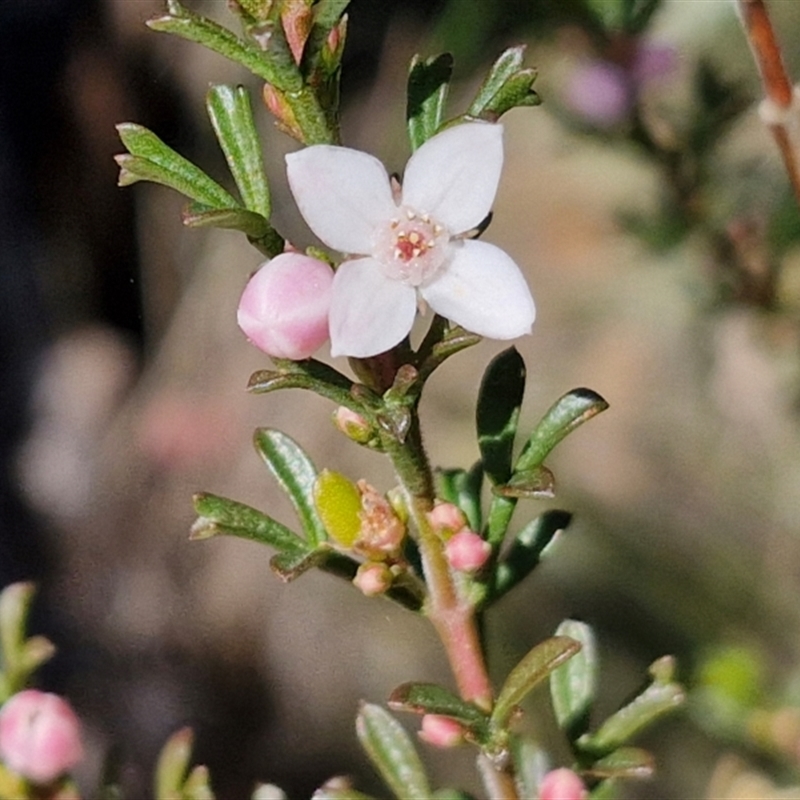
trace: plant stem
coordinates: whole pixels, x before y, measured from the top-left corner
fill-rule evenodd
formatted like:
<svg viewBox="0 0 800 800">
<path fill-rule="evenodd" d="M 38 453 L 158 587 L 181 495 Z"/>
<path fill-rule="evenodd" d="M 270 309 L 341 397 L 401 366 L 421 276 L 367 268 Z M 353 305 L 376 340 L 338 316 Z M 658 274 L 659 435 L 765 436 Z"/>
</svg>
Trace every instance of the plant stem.
<svg viewBox="0 0 800 800">
<path fill-rule="evenodd" d="M 760 72 L 766 95 L 759 110 L 762 120 L 770 129 L 781 153 L 798 204 L 800 204 L 800 105 L 797 100 L 790 79 L 783 62 L 781 48 L 770 20 L 764 0 L 737 0 L 743 25 Z"/>
</svg>

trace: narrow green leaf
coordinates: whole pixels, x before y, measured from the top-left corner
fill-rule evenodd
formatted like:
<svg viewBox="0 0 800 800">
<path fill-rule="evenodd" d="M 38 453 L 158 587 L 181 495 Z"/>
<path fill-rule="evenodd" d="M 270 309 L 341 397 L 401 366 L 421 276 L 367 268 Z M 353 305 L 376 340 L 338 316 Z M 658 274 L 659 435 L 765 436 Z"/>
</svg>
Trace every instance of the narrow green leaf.
<svg viewBox="0 0 800 800">
<path fill-rule="evenodd" d="M 519 45 L 505 50 L 494 63 L 480 87 L 467 112 L 469 116 L 480 117 L 484 111 L 506 82 L 510 78 L 522 67 L 525 45 Z"/>
<path fill-rule="evenodd" d="M 305 554 L 312 551 L 304 540 L 280 523 L 258 510 L 239 502 L 207 493 L 194 495 L 194 508 L 200 516 L 193 525 L 190 538 L 195 540 L 209 538 L 216 535 L 231 535 L 266 544 L 284 553 Z"/>
<path fill-rule="evenodd" d="M 332 29 L 340 20 L 351 0 L 320 0 L 313 6 L 314 20 L 314 24 L 326 30 Z"/>
<path fill-rule="evenodd" d="M 430 800 L 431 790 L 422 764 L 409 736 L 401 725 L 384 709 L 376 705 L 363 703 L 360 709 L 356 722 L 357 734 L 363 748 L 380 773 L 388 787 L 397 798 L 403 800 Z"/>
<path fill-rule="evenodd" d="M 571 513 L 554 509 L 549 510 L 530 522 L 517 534 L 506 554 L 496 568 L 489 599 L 493 602 L 510 590 L 529 574 L 539 563 L 546 548 L 560 532 L 567 528 L 571 521 Z"/>
<path fill-rule="evenodd" d="M 561 623 L 556 631 L 556 635 L 566 636 L 581 643 L 581 649 L 575 656 L 553 671 L 550 677 L 550 689 L 553 706 L 559 727 L 565 732 L 571 742 L 587 731 L 591 710 L 596 696 L 598 668 L 597 648 L 594 634 L 590 626 L 583 622 L 568 619 Z"/>
<path fill-rule="evenodd" d="M 475 800 L 474 796 L 462 790 L 450 788 L 444 788 L 435 791 L 432 796 L 432 800 Z"/>
<path fill-rule="evenodd" d="M 515 472 L 507 483 L 493 487 L 493 492 L 500 497 L 522 499 L 548 499 L 555 496 L 555 480 L 551 471 L 546 466 L 538 466 L 533 469 Z"/>
<path fill-rule="evenodd" d="M 482 465 L 479 460 L 469 471 L 461 469 L 451 469 L 437 471 L 437 493 L 440 498 L 457 506 L 465 513 L 470 530 L 479 531 L 482 526 L 481 497 L 481 490 L 483 482 L 483 470 Z"/>
<path fill-rule="evenodd" d="M 160 752 L 154 776 L 155 790 L 155 796 L 159 798 L 181 797 L 181 791 L 190 762 L 194 738 L 192 730 L 186 727 L 173 734 L 168 740 Z"/>
<path fill-rule="evenodd" d="M 652 683 L 630 703 L 608 718 L 596 733 L 583 735 L 576 743 L 581 750 L 594 755 L 605 756 L 623 745 L 658 718 L 682 705 L 686 699 L 685 691 L 681 685 L 670 680 L 664 682 L 662 673 L 664 660 L 659 660 L 650 668 L 654 679 Z"/>
<path fill-rule="evenodd" d="M 637 35 L 644 31 L 650 23 L 651 18 L 661 5 L 661 0 L 624 0 L 624 7 L 622 15 L 622 22 L 624 30 L 628 33 L 633 35 Z"/>
<path fill-rule="evenodd" d="M 388 700 L 389 707 L 395 710 L 411 712 L 421 714 L 436 714 L 450 717 L 472 728 L 485 728 L 488 721 L 487 715 L 474 704 L 464 701 L 456 695 L 437 684 L 408 682 L 398 686 L 391 694 Z"/>
<path fill-rule="evenodd" d="M 444 53 L 424 60 L 417 56 L 412 59 L 408 79 L 407 90 L 408 96 L 406 114 L 408 131 L 412 150 L 416 149 L 435 134 L 442 123 L 446 99 L 453 70 L 453 56 L 448 53 Z"/>
<path fill-rule="evenodd" d="M 210 118 L 230 169 L 246 207 L 268 220 L 271 214 L 271 204 L 269 186 L 265 172 L 260 139 L 256 130 L 249 94 L 243 86 L 213 85 L 207 94 L 207 107 Z"/>
<path fill-rule="evenodd" d="M 252 239 L 260 239 L 265 237 L 269 234 L 271 227 L 266 219 L 261 215 L 243 208 L 228 208 L 210 209 L 205 205 L 193 203 L 186 210 L 183 215 L 183 223 L 188 227 L 194 228 L 213 227 L 237 230 L 242 232 Z"/>
<path fill-rule="evenodd" d="M 324 559 L 324 550 L 317 549 L 309 552 L 288 552 L 275 554 L 270 561 L 270 567 L 281 580 L 287 583 L 292 581 L 310 569 L 320 565 Z"/>
<path fill-rule="evenodd" d="M 122 141 L 130 154 L 117 155 L 115 159 L 120 167 L 119 185 L 126 186 L 143 179 L 165 185 L 211 208 L 235 208 L 240 205 L 227 191 L 200 169 L 167 145 L 150 130 L 134 123 L 120 123 L 116 127 Z"/>
<path fill-rule="evenodd" d="M 547 412 L 532 433 L 515 466 L 515 472 L 525 472 L 539 467 L 555 446 L 577 427 L 608 408 L 608 403 L 597 393 L 589 389 L 579 388 L 571 391 L 560 398 Z"/>
<path fill-rule="evenodd" d="M 256 45 L 242 40 L 231 31 L 211 20 L 188 10 L 176 0 L 168 0 L 168 14 L 150 20 L 147 24 L 153 30 L 172 34 L 200 44 L 232 61 L 241 64 L 251 72 L 272 84 L 283 91 L 297 91 L 303 88 L 302 78 L 295 66 L 267 57 Z M 269 37 L 265 37 L 264 41 L 269 42 Z"/>
<path fill-rule="evenodd" d="M 526 371 L 524 361 L 516 349 L 512 347 L 497 355 L 489 364 L 482 378 L 476 410 L 476 422 L 478 441 L 485 473 L 494 484 L 505 484 L 512 475 L 511 465 L 512 451 L 524 392 Z"/>
<path fill-rule="evenodd" d="M 379 402 L 375 395 L 364 389 L 357 402 L 351 391 L 355 386 L 352 380 L 328 365 L 314 359 L 298 362 L 285 360 L 273 359 L 279 369 L 258 371 L 251 376 L 247 388 L 249 392 L 264 393 L 289 388 L 298 388 L 309 389 L 339 405 L 343 405 L 363 415 L 365 411 L 365 400 Z"/>
<path fill-rule="evenodd" d="M 635 747 L 621 747 L 595 762 L 588 771 L 591 776 L 603 779 L 617 778 L 622 779 L 647 779 L 653 776 L 655 769 L 654 757 L 646 750 Z"/>
<path fill-rule="evenodd" d="M 577 653 L 581 646 L 580 642 L 565 636 L 557 636 L 548 639 L 534 647 L 512 670 L 499 693 L 491 718 L 494 728 L 504 728 L 515 707 L 555 669 Z"/>
<path fill-rule="evenodd" d="M 514 761 L 516 772 L 516 781 L 519 787 L 521 798 L 533 798 L 538 797 L 540 784 L 545 775 L 551 770 L 551 764 L 548 754 L 533 740 L 523 737 L 517 737 L 513 740 L 514 754 Z"/>
<path fill-rule="evenodd" d="M 254 442 L 257 451 L 281 487 L 287 494 L 297 513 L 309 544 L 316 545 L 326 539 L 325 529 L 317 513 L 314 501 L 314 488 L 318 473 L 312 461 L 301 447 L 287 435 L 278 430 L 267 428 L 260 428 L 255 431 Z"/>
<path fill-rule="evenodd" d="M 586 4 L 596 17 L 603 27 L 612 30 L 622 29 L 626 12 L 625 6 L 629 4 L 628 0 L 585 0 Z"/>
</svg>

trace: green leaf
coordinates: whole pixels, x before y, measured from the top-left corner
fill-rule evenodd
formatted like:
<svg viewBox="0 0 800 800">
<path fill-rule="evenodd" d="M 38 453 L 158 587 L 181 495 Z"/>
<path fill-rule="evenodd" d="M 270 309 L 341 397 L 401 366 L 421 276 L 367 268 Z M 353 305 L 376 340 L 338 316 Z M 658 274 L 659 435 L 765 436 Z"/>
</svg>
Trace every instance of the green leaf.
<svg viewBox="0 0 800 800">
<path fill-rule="evenodd" d="M 173 734 L 168 740 L 160 752 L 154 776 L 155 790 L 155 796 L 159 798 L 178 798 L 182 796 L 182 788 L 189 765 L 192 752 L 194 737 L 192 730 L 186 727 Z"/>
<path fill-rule="evenodd" d="M 537 744 L 533 740 L 522 737 L 517 737 L 513 740 L 514 754 L 514 763 L 516 771 L 516 779 L 521 791 L 521 798 L 533 798 L 538 797 L 539 787 L 543 778 L 552 767 L 547 753 Z"/>
<path fill-rule="evenodd" d="M 193 525 L 190 538 L 194 540 L 209 538 L 216 535 L 231 535 L 266 544 L 284 553 L 307 554 L 312 551 L 304 540 L 280 523 L 258 510 L 239 502 L 207 493 L 202 493 L 194 495 L 194 508 L 200 516 Z"/>
<path fill-rule="evenodd" d="M 188 10 L 176 0 L 167 0 L 168 14 L 149 20 L 147 25 L 153 30 L 169 33 L 200 44 L 232 61 L 242 65 L 254 74 L 274 85 L 283 91 L 300 91 L 303 87 L 302 78 L 294 63 L 269 57 L 254 44 L 243 41 L 231 31 L 211 20 Z M 265 36 L 264 41 L 269 42 L 269 36 Z"/>
<path fill-rule="evenodd" d="M 496 568 L 493 585 L 489 596 L 493 602 L 510 590 L 529 574 L 539 563 L 544 551 L 558 533 L 567 528 L 571 520 L 571 514 L 558 510 L 548 510 L 525 526 L 516 536 L 506 554 Z"/>
<path fill-rule="evenodd" d="M 207 107 L 210 118 L 230 169 L 246 207 L 268 220 L 271 214 L 271 204 L 269 186 L 265 172 L 260 139 L 255 127 L 249 94 L 243 86 L 213 85 L 207 94 Z"/>
<path fill-rule="evenodd" d="M 623 27 L 626 32 L 632 35 L 637 35 L 643 32 L 649 24 L 652 17 L 661 5 L 661 0 L 624 0 L 623 19 Z"/>
<path fill-rule="evenodd" d="M 289 436 L 277 430 L 268 428 L 258 428 L 254 435 L 254 444 L 257 451 L 281 487 L 289 497 L 297 513 L 309 544 L 316 545 L 326 539 L 325 529 L 315 507 L 314 489 L 317 478 L 317 470 L 305 451 Z"/>
<path fill-rule="evenodd" d="M 542 101 L 532 87 L 536 77 L 536 70 L 522 68 L 525 45 L 521 45 L 505 50 L 493 65 L 467 111 L 468 116 L 494 122 L 507 111 L 518 106 L 537 105 Z"/>
<path fill-rule="evenodd" d="M 580 642 L 565 636 L 556 636 L 548 639 L 534 647 L 512 670 L 499 693 L 491 718 L 494 728 L 504 728 L 515 707 L 555 669 L 577 653 L 581 646 Z"/>
<path fill-rule="evenodd" d="M 276 554 L 270 561 L 270 567 L 277 576 L 284 582 L 291 582 L 305 572 L 314 567 L 321 566 L 325 559 L 326 551 L 322 549 L 318 549 L 308 552 L 289 552 Z M 355 575 L 356 566 L 354 561 L 353 576 Z"/>
<path fill-rule="evenodd" d="M 476 422 L 478 441 L 485 473 L 494 484 L 505 484 L 511 476 L 511 458 L 524 391 L 526 373 L 524 360 L 513 346 L 499 354 L 490 362 L 484 374 L 480 387 L 476 413 Z"/>
<path fill-rule="evenodd" d="M 568 619 L 561 623 L 556 631 L 556 635 L 566 636 L 581 643 L 581 649 L 575 656 L 553 671 L 550 677 L 550 689 L 553 706 L 558 724 L 572 742 L 587 731 L 591 709 L 595 699 L 597 687 L 598 661 L 595 637 L 591 627 L 585 623 Z"/>
<path fill-rule="evenodd" d="M 401 725 L 384 709 L 376 705 L 363 703 L 359 712 L 356 723 L 357 734 L 362 746 L 390 789 L 396 797 L 405 800 L 430 800 L 431 790 L 422 764 L 409 736 Z"/>
<path fill-rule="evenodd" d="M 514 473 L 534 470 L 541 465 L 554 447 L 570 433 L 582 424 L 608 408 L 608 403 L 597 393 L 589 389 L 579 388 L 571 391 L 564 395 L 550 408 L 531 434 L 527 443 L 515 466 Z"/>
<path fill-rule="evenodd" d="M 435 134 L 442 123 L 445 104 L 453 69 L 453 56 L 447 52 L 427 59 L 422 59 L 416 54 L 412 60 L 409 73 L 407 88 L 408 96 L 406 114 L 408 131 L 412 150 L 416 149 Z"/>
<path fill-rule="evenodd" d="M 318 789 L 312 795 L 311 800 L 376 800 L 372 797 L 356 790 L 349 784 L 349 780 L 345 778 L 334 778 Z"/>
<path fill-rule="evenodd" d="M 440 498 L 457 506 L 465 513 L 470 530 L 479 531 L 482 526 L 481 497 L 481 490 L 483 482 L 483 469 L 480 460 L 468 471 L 461 469 L 450 469 L 437 471 L 437 493 Z"/>
<path fill-rule="evenodd" d="M 314 507 L 327 533 L 340 545 L 345 548 L 351 548 L 359 538 L 361 533 L 361 514 L 362 508 L 361 495 L 354 483 L 339 472 L 323 469 L 321 473 L 316 477 L 313 490 Z"/>
<path fill-rule="evenodd" d="M 647 779 L 653 776 L 655 769 L 654 757 L 647 751 L 636 747 L 620 747 L 612 753 L 596 761 L 587 772 L 592 776 L 603 779 L 617 778 L 622 779 Z"/>
<path fill-rule="evenodd" d="M 555 496 L 555 480 L 551 471 L 546 466 L 537 466 L 532 469 L 515 472 L 507 483 L 493 487 L 494 494 L 507 498 L 524 499 L 548 499 Z"/>
<path fill-rule="evenodd" d="M 134 123 L 122 123 L 115 126 L 129 154 L 116 155 L 115 159 L 120 167 L 119 186 L 126 186 L 141 180 L 151 181 L 165 185 L 211 208 L 235 208 L 240 205 L 227 191 L 196 166 L 168 146 L 150 130 Z"/>
<path fill-rule="evenodd" d="M 326 30 L 332 29 L 340 20 L 351 0 L 320 0 L 313 6 L 314 20 L 314 24 Z"/>
<path fill-rule="evenodd" d="M 422 714 L 436 714 L 450 717 L 473 729 L 483 729 L 487 726 L 488 718 L 484 712 L 473 704 L 463 700 L 451 692 L 436 684 L 408 682 L 398 686 L 389 697 L 388 702 L 391 709 Z"/>
<path fill-rule="evenodd" d="M 272 229 L 267 220 L 259 214 L 240 207 L 212 209 L 202 204 L 192 203 L 183 214 L 183 223 L 188 227 L 194 228 L 213 227 L 228 229 L 239 230 L 252 239 L 261 239 L 267 236 Z"/>
<path fill-rule="evenodd" d="M 685 691 L 681 685 L 671 680 L 671 660 L 660 659 L 651 666 L 650 671 L 654 679 L 652 683 L 630 703 L 618 711 L 606 720 L 596 733 L 583 735 L 576 744 L 584 752 L 600 756 L 605 756 L 620 747 L 658 718 L 682 705 L 686 699 Z"/>
</svg>

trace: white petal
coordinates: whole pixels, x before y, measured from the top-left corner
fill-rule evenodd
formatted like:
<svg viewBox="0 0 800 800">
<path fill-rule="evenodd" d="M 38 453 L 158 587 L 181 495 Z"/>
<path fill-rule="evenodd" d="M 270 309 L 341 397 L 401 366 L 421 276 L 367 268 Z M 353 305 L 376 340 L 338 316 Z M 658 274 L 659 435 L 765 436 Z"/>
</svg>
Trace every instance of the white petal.
<svg viewBox="0 0 800 800">
<path fill-rule="evenodd" d="M 329 320 L 332 356 L 368 357 L 387 351 L 402 340 L 410 332 L 416 313 L 416 293 L 413 288 L 386 277 L 379 263 L 371 258 L 362 258 L 342 263 L 334 275 Z"/>
<path fill-rule="evenodd" d="M 397 208 L 393 200 L 389 177 L 383 165 L 371 155 L 352 149 L 328 145 L 314 145 L 286 156 L 288 180 L 300 212 L 311 229 L 326 245 L 344 253 L 365 254 L 370 253 L 374 228 L 392 217 Z"/>
<path fill-rule="evenodd" d="M 449 264 L 426 286 L 419 288 L 423 297 L 434 311 L 474 333 L 494 339 L 511 339 L 529 333 L 535 317 L 535 306 L 523 274 L 511 258 L 498 247 L 484 242 L 470 240 L 453 244 L 454 254 Z"/>
<path fill-rule="evenodd" d="M 422 213 L 428 213 L 453 234 L 463 233 L 478 225 L 489 213 L 496 194 L 503 162 L 502 125 L 475 122 L 457 125 L 447 129 L 428 140 L 413 154 L 406 167 L 403 184 L 403 203 Z"/>
</svg>

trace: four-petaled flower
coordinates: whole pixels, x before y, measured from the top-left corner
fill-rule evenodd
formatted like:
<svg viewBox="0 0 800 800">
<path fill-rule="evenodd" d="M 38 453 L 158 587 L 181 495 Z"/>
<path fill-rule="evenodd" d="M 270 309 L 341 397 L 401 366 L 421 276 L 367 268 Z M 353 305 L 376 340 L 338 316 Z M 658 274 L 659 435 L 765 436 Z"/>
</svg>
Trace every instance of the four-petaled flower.
<svg viewBox="0 0 800 800">
<path fill-rule="evenodd" d="M 413 154 L 406 167 L 401 195 L 396 197 L 386 170 L 374 156 L 348 148 L 326 145 L 311 146 L 287 156 L 288 180 L 300 211 L 312 231 L 328 246 L 351 256 L 338 267 L 333 281 L 329 320 L 332 356 L 368 357 L 389 350 L 409 334 L 415 318 L 419 296 L 435 312 L 474 333 L 496 339 L 511 339 L 530 332 L 535 314 L 534 304 L 522 273 L 512 259 L 495 245 L 461 237 L 483 222 L 492 207 L 503 163 L 502 128 L 495 124 L 476 122 L 454 126 L 432 137 Z"/>
</svg>

